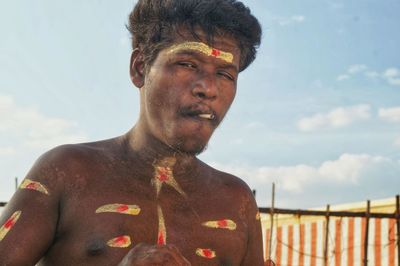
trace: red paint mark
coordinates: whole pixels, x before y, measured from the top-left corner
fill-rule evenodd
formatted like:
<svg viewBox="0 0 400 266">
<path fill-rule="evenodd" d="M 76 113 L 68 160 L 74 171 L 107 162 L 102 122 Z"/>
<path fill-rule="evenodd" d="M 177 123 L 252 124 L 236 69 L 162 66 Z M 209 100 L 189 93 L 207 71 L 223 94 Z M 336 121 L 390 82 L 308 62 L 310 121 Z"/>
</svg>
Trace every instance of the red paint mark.
<svg viewBox="0 0 400 266">
<path fill-rule="evenodd" d="M 168 171 L 167 169 L 163 168 L 160 167 L 159 170 L 160 174 L 159 172 L 158 178 L 161 182 L 165 182 L 165 181 L 169 180 Z"/>
<path fill-rule="evenodd" d="M 211 51 L 212 56 L 216 57 L 220 55 L 221 53 L 221 51 L 217 49 L 212 49 L 212 53 Z"/>
<path fill-rule="evenodd" d="M 116 210 L 118 212 L 123 212 L 129 209 L 129 206 L 125 205 L 123 205 L 119 206 Z"/>
<path fill-rule="evenodd" d="M 26 187 L 27 189 L 31 189 L 36 190 L 37 188 L 36 184 L 32 182 L 33 183 L 29 183 Z"/>
<path fill-rule="evenodd" d="M 127 244 L 127 240 L 125 236 L 119 236 L 121 237 L 117 237 L 115 240 L 115 243 L 118 245 L 123 245 Z"/>
<path fill-rule="evenodd" d="M 165 241 L 164 234 L 162 231 L 159 231 L 157 243 L 159 245 L 165 245 Z"/>
<path fill-rule="evenodd" d="M 207 258 L 213 258 L 213 252 L 209 249 L 203 249 L 202 251 L 204 256 Z"/>
<path fill-rule="evenodd" d="M 11 219 L 8 219 L 4 225 L 5 230 L 6 229 L 10 229 L 15 223 L 15 222 L 14 218 L 9 218 Z"/>
<path fill-rule="evenodd" d="M 228 222 L 225 220 L 221 220 L 217 222 L 218 226 L 224 228 L 228 226 Z"/>
</svg>

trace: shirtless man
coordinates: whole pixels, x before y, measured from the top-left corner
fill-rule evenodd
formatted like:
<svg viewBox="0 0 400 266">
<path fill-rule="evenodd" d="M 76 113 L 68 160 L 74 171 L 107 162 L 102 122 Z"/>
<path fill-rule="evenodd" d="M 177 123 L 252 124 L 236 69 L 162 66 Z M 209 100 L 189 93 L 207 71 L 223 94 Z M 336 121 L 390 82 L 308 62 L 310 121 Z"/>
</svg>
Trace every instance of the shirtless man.
<svg viewBox="0 0 400 266">
<path fill-rule="evenodd" d="M 126 134 L 116 138 L 92 143 L 60 146 L 44 154 L 35 164 L 3 212 L 0 221 L 0 265 L 119 265 L 262 265 L 262 239 L 258 210 L 251 191 L 243 181 L 236 177 L 212 168 L 195 157 L 206 147 L 212 134 L 224 117 L 234 99 L 239 72 L 245 69 L 255 58 L 255 48 L 259 45 L 261 31 L 259 23 L 242 4 L 233 0 L 139 0 L 129 19 L 129 29 L 132 34 L 133 49 L 130 67 L 131 80 L 140 92 L 140 116 L 134 127 Z"/>
</svg>

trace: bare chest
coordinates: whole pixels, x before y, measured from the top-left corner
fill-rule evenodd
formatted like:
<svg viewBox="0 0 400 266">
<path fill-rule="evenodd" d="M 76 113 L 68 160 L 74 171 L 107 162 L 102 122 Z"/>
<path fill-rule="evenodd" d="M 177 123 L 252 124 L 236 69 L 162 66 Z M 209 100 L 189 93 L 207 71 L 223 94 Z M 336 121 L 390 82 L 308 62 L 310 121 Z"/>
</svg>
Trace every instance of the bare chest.
<svg viewBox="0 0 400 266">
<path fill-rule="evenodd" d="M 49 258 L 59 258 L 60 254 L 69 253 L 69 257 L 64 259 L 67 265 L 68 260 L 76 265 L 108 265 L 117 264 L 131 248 L 140 243 L 155 244 L 174 244 L 193 265 L 239 265 L 245 252 L 247 237 L 247 226 L 240 214 L 240 210 L 233 202 L 230 195 L 226 193 L 218 193 L 211 188 L 208 193 L 204 188 L 197 191 L 173 181 L 168 183 L 164 180 L 145 183 L 130 183 L 123 185 L 101 180 L 97 184 L 92 182 L 91 187 L 86 183 L 81 186 L 79 193 L 72 195 L 64 206 L 60 218 L 59 235 L 55 244 L 48 254 Z"/>
</svg>

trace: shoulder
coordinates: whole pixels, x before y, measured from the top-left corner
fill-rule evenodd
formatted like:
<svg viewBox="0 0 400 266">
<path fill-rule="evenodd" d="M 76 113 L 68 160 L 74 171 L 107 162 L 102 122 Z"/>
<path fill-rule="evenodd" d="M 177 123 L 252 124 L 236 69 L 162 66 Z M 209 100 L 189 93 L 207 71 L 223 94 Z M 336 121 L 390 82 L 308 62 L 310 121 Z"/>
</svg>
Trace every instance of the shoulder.
<svg viewBox="0 0 400 266">
<path fill-rule="evenodd" d="M 105 158 L 111 154 L 111 148 L 110 148 L 112 140 L 105 140 L 107 141 L 94 142 L 90 143 L 70 144 L 62 145 L 54 148 L 46 152 L 38 158 L 29 172 L 26 177 L 27 179 L 35 181 L 43 182 L 52 187 L 56 187 L 67 180 L 69 181 L 80 174 L 85 177 L 84 173 L 90 171 L 90 169 L 94 169 L 99 162 L 103 162 Z"/>
<path fill-rule="evenodd" d="M 253 198 L 253 193 L 248 184 L 239 177 L 227 172 L 221 171 L 213 167 L 202 162 L 207 170 L 208 174 L 213 181 L 221 185 L 228 187 L 236 193 L 240 193 L 242 195 L 249 196 L 247 197 Z"/>
</svg>

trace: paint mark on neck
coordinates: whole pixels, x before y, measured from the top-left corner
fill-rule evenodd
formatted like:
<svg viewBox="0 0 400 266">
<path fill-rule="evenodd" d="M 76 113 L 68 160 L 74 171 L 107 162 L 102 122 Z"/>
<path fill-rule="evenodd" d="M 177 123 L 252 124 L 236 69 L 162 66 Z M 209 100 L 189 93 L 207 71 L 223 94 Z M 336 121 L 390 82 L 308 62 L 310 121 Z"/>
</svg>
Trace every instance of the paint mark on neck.
<svg viewBox="0 0 400 266">
<path fill-rule="evenodd" d="M 177 182 L 174 176 L 173 171 L 174 166 L 176 163 L 176 158 L 174 157 L 167 157 L 153 164 L 154 168 L 154 176 L 152 180 L 152 184 L 155 186 L 156 190 L 157 197 L 158 197 L 160 192 L 163 185 L 164 184 L 166 184 L 172 187 L 180 194 L 186 197 L 186 195 Z"/>
</svg>

